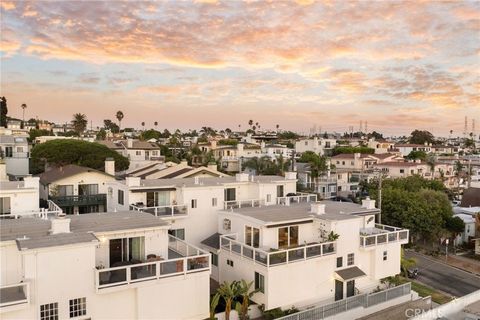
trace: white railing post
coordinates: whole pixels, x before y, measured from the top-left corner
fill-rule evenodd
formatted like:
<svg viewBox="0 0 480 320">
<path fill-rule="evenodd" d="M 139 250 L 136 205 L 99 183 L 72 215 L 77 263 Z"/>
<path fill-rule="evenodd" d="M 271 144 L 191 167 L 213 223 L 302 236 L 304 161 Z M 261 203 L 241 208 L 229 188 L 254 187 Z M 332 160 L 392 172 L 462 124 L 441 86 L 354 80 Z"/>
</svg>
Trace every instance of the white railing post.
<svg viewBox="0 0 480 320">
<path fill-rule="evenodd" d="M 155 273 L 155 277 L 158 279 L 159 278 L 161 274 L 160 270 L 161 266 L 161 262 L 159 261 L 157 261 L 155 265 L 156 267 Z"/>
<path fill-rule="evenodd" d="M 187 258 L 184 258 L 183 261 L 183 272 L 185 276 L 187 272 Z"/>
<path fill-rule="evenodd" d="M 126 270 L 126 280 L 129 285 L 131 281 L 131 267 L 127 267 Z"/>
</svg>

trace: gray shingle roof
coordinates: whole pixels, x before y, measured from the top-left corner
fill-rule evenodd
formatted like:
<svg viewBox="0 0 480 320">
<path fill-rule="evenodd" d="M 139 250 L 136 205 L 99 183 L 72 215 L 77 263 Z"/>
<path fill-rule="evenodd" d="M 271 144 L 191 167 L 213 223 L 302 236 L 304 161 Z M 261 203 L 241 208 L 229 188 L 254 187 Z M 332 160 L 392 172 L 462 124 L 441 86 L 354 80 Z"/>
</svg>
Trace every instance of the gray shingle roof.
<svg viewBox="0 0 480 320">
<path fill-rule="evenodd" d="M 480 205 L 480 188 L 472 188 L 472 187 L 465 190 L 464 190 L 460 207 L 479 207 Z"/>
<path fill-rule="evenodd" d="M 211 248 L 220 249 L 220 236 L 223 234 L 218 233 L 214 233 L 214 234 L 205 239 L 201 241 L 201 243 Z"/>
<path fill-rule="evenodd" d="M 345 281 L 346 281 L 361 277 L 366 275 L 363 271 L 356 266 L 355 266 L 344 269 L 335 271 L 337 272 L 335 273 L 340 277 Z"/>
<path fill-rule="evenodd" d="M 54 168 L 39 175 L 41 183 L 45 185 L 57 181 L 61 179 L 79 174 L 82 174 L 92 172 L 99 173 L 107 176 L 111 176 L 104 172 L 87 167 L 78 166 L 78 165 L 71 164 L 61 167 Z"/>
</svg>

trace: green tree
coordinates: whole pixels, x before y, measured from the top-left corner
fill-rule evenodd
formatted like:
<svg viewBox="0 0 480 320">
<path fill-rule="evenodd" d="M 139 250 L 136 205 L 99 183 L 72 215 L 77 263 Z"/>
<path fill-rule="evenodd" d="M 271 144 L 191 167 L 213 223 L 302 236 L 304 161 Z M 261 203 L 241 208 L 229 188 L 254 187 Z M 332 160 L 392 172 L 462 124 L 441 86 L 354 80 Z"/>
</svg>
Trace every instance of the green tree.
<svg viewBox="0 0 480 320">
<path fill-rule="evenodd" d="M 139 137 L 143 140 L 158 139 L 161 137 L 161 133 L 158 131 L 151 129 L 149 130 L 147 130 L 141 133 L 141 137 Z"/>
<path fill-rule="evenodd" d="M 210 308 L 210 320 L 215 320 L 215 311 L 217 306 L 219 302 L 220 297 L 221 297 L 219 293 L 217 292 L 216 294 L 211 297 Z"/>
<path fill-rule="evenodd" d="M 295 139 L 299 138 L 299 135 L 294 132 L 290 131 L 284 131 L 277 133 L 277 135 L 278 139 L 283 139 L 288 140 Z"/>
<path fill-rule="evenodd" d="M 116 117 L 119 123 L 119 130 L 121 130 L 121 123 L 124 117 L 124 113 L 121 111 L 117 111 L 116 113 Z"/>
<path fill-rule="evenodd" d="M 238 302 L 237 303 L 235 308 L 238 313 L 241 320 L 247 320 L 248 318 L 248 308 L 250 304 L 250 300 L 254 295 L 255 293 L 259 292 L 259 289 L 252 290 L 253 281 L 248 283 L 244 280 L 242 279 L 241 281 L 237 282 L 237 287 L 238 291 L 237 293 L 242 299 L 242 303 Z"/>
<path fill-rule="evenodd" d="M 405 252 L 403 248 L 401 248 L 401 271 L 404 276 L 407 276 L 408 274 L 408 270 L 416 266 L 417 262 L 415 258 L 406 258 L 405 256 Z"/>
<path fill-rule="evenodd" d="M 6 127 L 7 125 L 7 115 L 8 113 L 7 100 L 5 97 L 1 97 L 0 100 L 0 126 Z"/>
<path fill-rule="evenodd" d="M 425 151 L 411 151 L 407 156 L 406 158 L 412 160 L 420 160 L 424 161 L 427 159 L 427 155 Z"/>
<path fill-rule="evenodd" d="M 85 130 L 87 126 L 88 122 L 87 118 L 85 114 L 77 113 L 73 115 L 72 124 L 74 128 L 74 131 L 79 135 L 81 135 Z"/>
<path fill-rule="evenodd" d="M 52 136 L 53 134 L 51 131 L 43 129 L 34 129 L 30 130 L 28 139 L 27 140 L 31 143 L 33 143 L 37 137 L 44 136 Z"/>
<path fill-rule="evenodd" d="M 120 127 L 115 123 L 112 120 L 106 119 L 104 121 L 104 126 L 105 130 L 109 130 L 113 133 L 119 133 L 120 131 Z"/>
<path fill-rule="evenodd" d="M 106 158 L 114 158 L 115 162 L 115 167 L 117 171 L 122 171 L 128 169 L 129 165 L 129 160 L 118 153 L 101 144 L 84 141 L 69 139 L 62 140 L 58 139 L 39 144 L 34 146 L 31 153 L 31 163 L 32 165 L 31 172 L 35 174 L 43 172 L 46 162 L 50 165 L 61 166 L 71 164 L 75 164 L 98 170 L 104 170 L 104 162 Z"/>
<path fill-rule="evenodd" d="M 446 220 L 446 229 L 452 233 L 453 238 L 456 238 L 457 235 L 465 231 L 465 224 L 461 218 L 457 216 L 453 217 L 454 216 L 450 217 Z"/>
<path fill-rule="evenodd" d="M 232 309 L 232 304 L 234 300 L 238 295 L 239 291 L 237 282 L 235 280 L 231 283 L 225 281 L 217 290 L 217 291 L 221 297 L 222 297 L 225 302 L 225 319 L 228 320 L 230 319 L 230 313 Z"/>
<path fill-rule="evenodd" d="M 96 136 L 96 140 L 105 140 L 106 138 L 106 134 L 107 136 L 105 129 L 103 128 L 101 128 L 97 134 Z"/>
<path fill-rule="evenodd" d="M 411 134 L 409 140 L 410 143 L 415 144 L 434 143 L 435 141 L 433 134 L 428 131 L 424 130 L 414 130 Z"/>
</svg>

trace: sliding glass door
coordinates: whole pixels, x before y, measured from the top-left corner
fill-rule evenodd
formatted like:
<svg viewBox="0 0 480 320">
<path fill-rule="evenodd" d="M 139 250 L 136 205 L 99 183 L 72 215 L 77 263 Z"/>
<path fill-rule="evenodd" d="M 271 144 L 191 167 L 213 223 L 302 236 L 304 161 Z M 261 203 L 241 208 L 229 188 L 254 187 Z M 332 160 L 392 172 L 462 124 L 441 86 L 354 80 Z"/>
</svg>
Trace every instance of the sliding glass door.
<svg viewBox="0 0 480 320">
<path fill-rule="evenodd" d="M 110 245 L 109 247 L 110 267 L 114 266 L 120 262 L 131 261 L 141 261 L 145 260 L 144 237 L 132 237 L 134 238 L 129 238 L 111 239 L 109 243 Z"/>
<path fill-rule="evenodd" d="M 281 249 L 291 247 L 298 246 L 298 231 L 299 227 L 297 226 L 289 226 L 285 227 L 282 227 L 278 229 L 278 247 Z"/>
</svg>

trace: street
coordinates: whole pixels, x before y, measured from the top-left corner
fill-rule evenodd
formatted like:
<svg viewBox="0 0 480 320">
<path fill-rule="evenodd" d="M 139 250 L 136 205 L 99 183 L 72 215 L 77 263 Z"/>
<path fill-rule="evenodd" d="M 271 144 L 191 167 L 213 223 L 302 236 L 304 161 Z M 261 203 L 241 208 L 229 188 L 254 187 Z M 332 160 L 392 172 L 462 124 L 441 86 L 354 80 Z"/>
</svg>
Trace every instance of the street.
<svg viewBox="0 0 480 320">
<path fill-rule="evenodd" d="M 436 289 L 457 297 L 463 296 L 472 292 L 480 289 L 480 277 L 476 276 L 472 274 L 444 264 L 431 260 L 423 255 L 410 251 L 405 251 L 405 254 L 408 258 L 412 257 L 416 259 L 419 272 L 418 278 L 416 280 Z"/>
</svg>

